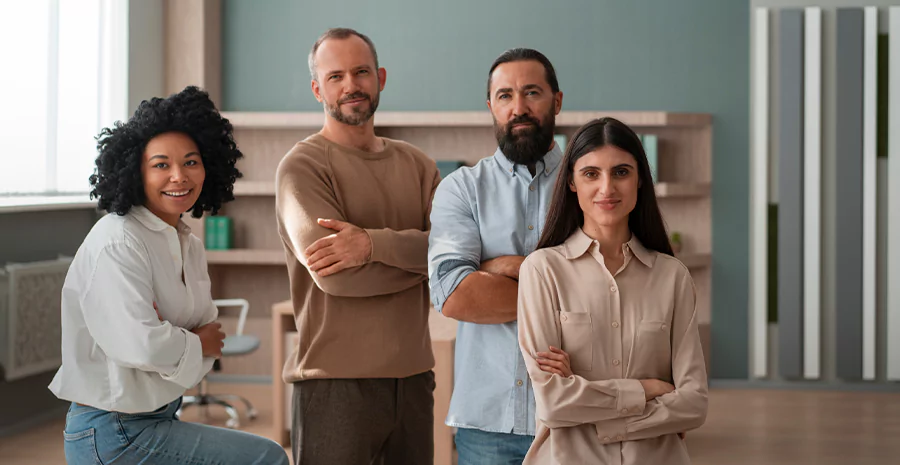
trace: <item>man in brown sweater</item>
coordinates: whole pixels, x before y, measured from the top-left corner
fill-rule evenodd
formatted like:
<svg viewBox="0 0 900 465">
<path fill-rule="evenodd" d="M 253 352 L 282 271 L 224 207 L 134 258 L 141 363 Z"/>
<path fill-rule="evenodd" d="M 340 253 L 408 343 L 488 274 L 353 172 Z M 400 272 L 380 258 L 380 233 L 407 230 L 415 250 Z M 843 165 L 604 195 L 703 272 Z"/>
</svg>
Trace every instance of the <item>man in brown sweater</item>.
<svg viewBox="0 0 900 465">
<path fill-rule="evenodd" d="M 299 346 L 292 349 L 283 373 L 284 381 L 294 384 L 292 440 L 295 465 L 348 465 L 376 463 L 421 465 L 433 463 L 433 359 L 428 324 L 429 300 L 426 263 L 431 200 L 440 177 L 434 161 L 408 143 L 375 136 L 373 119 L 387 72 L 379 67 L 374 45 L 368 37 L 350 29 L 330 29 L 317 40 L 309 56 L 312 92 L 326 110 L 324 129 L 293 146 L 279 165 L 276 177 L 276 205 L 279 230 L 286 252 Z"/>
</svg>

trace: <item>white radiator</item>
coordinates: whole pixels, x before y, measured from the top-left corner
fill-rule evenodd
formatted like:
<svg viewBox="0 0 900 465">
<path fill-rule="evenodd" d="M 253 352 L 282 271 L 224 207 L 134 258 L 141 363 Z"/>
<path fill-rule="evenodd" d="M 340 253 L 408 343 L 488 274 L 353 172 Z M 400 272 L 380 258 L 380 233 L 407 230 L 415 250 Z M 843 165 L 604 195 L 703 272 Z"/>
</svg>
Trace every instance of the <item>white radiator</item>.
<svg viewBox="0 0 900 465">
<path fill-rule="evenodd" d="M 61 258 L 57 260 L 8 265 L 0 271 L 0 360 L 6 380 L 11 381 L 58 368 L 61 362 L 60 348 L 61 344 L 61 291 L 72 258 Z"/>
</svg>

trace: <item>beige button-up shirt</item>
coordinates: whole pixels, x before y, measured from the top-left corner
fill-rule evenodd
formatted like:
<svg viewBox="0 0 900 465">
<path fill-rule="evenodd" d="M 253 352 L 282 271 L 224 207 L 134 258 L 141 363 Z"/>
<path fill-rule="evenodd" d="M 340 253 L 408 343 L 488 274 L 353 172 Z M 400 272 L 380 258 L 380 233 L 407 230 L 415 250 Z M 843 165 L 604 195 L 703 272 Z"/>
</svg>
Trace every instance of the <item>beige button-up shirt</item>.
<svg viewBox="0 0 900 465">
<path fill-rule="evenodd" d="M 520 268 L 518 307 L 519 342 L 535 392 L 537 416 L 537 435 L 524 464 L 678 465 L 690 463 L 686 447 L 677 433 L 697 428 L 704 422 L 707 410 L 707 376 L 698 332 L 694 284 L 685 265 L 673 257 L 645 249 L 635 237 L 623 245 L 624 265 L 613 275 L 607 270 L 597 242 L 578 229 L 563 245 L 534 251 Z M 574 376 L 567 378 L 541 371 L 534 354 L 547 351 L 551 345 L 568 352 Z M 654 378 L 673 383 L 677 390 L 646 402 L 640 379 Z"/>
</svg>

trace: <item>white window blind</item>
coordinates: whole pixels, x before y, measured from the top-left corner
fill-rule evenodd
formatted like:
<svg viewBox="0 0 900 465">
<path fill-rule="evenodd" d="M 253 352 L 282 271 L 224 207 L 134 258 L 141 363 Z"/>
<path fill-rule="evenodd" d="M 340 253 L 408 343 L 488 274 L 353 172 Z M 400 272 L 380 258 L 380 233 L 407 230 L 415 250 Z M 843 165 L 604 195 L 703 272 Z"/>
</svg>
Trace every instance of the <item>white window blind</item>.
<svg viewBox="0 0 900 465">
<path fill-rule="evenodd" d="M 96 155 L 96 136 L 100 129 L 126 117 L 127 67 L 127 2 L 116 0 L 31 0 L 0 2 L 0 17 L 5 25 L 0 30 L 0 59 L 6 66 L 0 77 L 0 86 L 4 91 L 4 102 L 0 109 L 0 196 L 23 195 L 55 195 L 67 193 L 86 193 L 90 189 L 88 178 L 93 172 Z"/>
</svg>

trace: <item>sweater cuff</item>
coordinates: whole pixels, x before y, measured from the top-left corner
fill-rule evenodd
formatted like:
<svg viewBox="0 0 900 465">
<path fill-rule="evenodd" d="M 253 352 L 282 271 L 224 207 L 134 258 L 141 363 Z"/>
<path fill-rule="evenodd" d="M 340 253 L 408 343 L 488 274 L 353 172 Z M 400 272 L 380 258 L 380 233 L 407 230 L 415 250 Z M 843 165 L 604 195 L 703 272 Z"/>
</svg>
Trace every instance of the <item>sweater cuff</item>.
<svg viewBox="0 0 900 465">
<path fill-rule="evenodd" d="M 371 248 L 369 258 L 365 263 L 374 262 L 383 262 L 390 247 L 387 244 L 389 232 L 384 229 L 363 229 L 369 237 L 371 244 Z"/>
</svg>

